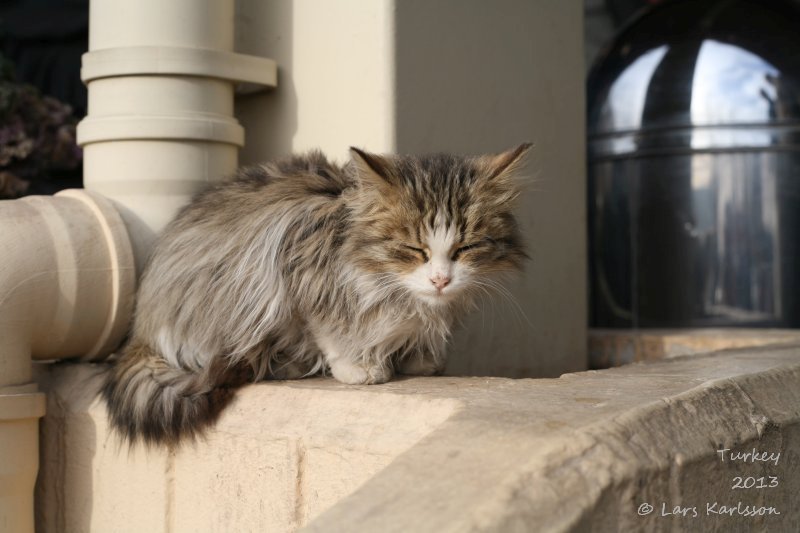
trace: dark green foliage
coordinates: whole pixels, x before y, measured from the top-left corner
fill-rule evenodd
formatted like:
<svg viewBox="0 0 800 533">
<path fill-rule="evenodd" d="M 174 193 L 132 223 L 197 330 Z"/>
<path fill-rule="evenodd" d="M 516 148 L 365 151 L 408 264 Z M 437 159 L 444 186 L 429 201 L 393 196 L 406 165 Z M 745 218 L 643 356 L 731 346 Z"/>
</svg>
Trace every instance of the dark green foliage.
<svg viewBox="0 0 800 533">
<path fill-rule="evenodd" d="M 77 120 L 73 115 L 70 106 L 42 94 L 33 86 L 14 82 L 13 66 L 0 54 L 0 198 L 15 198 L 28 192 L 32 184 L 45 182 L 70 172 L 79 172 L 83 153 L 76 143 L 76 128 Z M 39 186 L 38 190 L 47 190 L 46 186 Z"/>
</svg>

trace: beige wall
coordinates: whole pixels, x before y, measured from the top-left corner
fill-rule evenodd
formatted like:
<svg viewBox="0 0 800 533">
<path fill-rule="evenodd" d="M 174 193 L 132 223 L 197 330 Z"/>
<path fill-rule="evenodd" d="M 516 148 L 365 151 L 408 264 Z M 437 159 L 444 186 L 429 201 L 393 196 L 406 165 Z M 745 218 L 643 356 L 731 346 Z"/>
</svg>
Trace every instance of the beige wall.
<svg viewBox="0 0 800 533">
<path fill-rule="evenodd" d="M 351 144 L 377 151 L 418 152 L 443 150 L 467 153 L 498 151 L 528 139 L 536 144 L 527 173 L 531 178 L 520 211 L 532 258 L 525 276 L 509 286 L 522 312 L 512 303 L 499 297 L 467 322 L 467 327 L 457 335 L 448 371 L 457 374 L 520 376 L 550 376 L 586 368 L 586 280 L 584 134 L 584 71 L 582 49 L 582 4 L 575 2 L 508 0 L 488 2 L 477 0 L 351 0 L 332 2 L 320 0 L 278 1 L 239 0 L 237 11 L 237 51 L 275 58 L 279 65 L 279 88 L 273 92 L 239 98 L 236 112 L 248 135 L 240 161 L 247 163 L 316 146 L 341 161 Z"/>
<path fill-rule="evenodd" d="M 376 151 L 394 150 L 393 17 L 393 0 L 338 0 L 334 2 L 322 0 L 238 0 L 236 18 L 236 52 L 269 57 L 278 62 L 278 88 L 272 92 L 238 98 L 235 114 L 246 130 L 247 140 L 239 159 L 244 164 L 318 147 L 333 157 L 344 158 L 350 145 L 364 146 Z"/>
</svg>

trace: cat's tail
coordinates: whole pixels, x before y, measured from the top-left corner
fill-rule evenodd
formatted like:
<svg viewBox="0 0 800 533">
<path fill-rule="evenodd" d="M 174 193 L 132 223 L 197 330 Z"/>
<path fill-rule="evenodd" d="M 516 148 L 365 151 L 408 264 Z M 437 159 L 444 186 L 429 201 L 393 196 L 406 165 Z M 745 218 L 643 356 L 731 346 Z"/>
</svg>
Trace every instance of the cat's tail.
<svg viewBox="0 0 800 533">
<path fill-rule="evenodd" d="M 243 368 L 230 368 L 220 360 L 199 371 L 171 367 L 157 352 L 145 344 L 135 341 L 123 348 L 120 359 L 109 369 L 101 393 L 107 404 L 111 425 L 128 441 L 132 443 L 140 440 L 148 444 L 163 444 L 174 445 L 185 439 L 194 439 L 201 431 L 214 422 L 222 410 L 232 399 L 237 388 L 246 383 L 253 372 Z"/>
</svg>

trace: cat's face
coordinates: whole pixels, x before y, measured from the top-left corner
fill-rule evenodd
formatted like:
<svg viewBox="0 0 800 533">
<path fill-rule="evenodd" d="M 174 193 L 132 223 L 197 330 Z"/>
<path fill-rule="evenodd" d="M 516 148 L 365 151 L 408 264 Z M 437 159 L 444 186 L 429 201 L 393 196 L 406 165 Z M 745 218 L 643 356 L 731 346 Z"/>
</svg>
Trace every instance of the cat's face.
<svg viewBox="0 0 800 533">
<path fill-rule="evenodd" d="M 378 156 L 353 149 L 353 156 L 360 182 L 356 223 L 358 250 L 357 261 L 361 267 L 377 275 L 389 293 L 399 287 L 431 306 L 444 305 L 489 287 L 491 274 L 519 269 L 525 257 L 519 230 L 511 210 L 519 190 L 513 173 L 531 145 L 522 145 L 500 155 L 469 158 L 445 155 L 415 157 L 403 156 Z"/>
</svg>

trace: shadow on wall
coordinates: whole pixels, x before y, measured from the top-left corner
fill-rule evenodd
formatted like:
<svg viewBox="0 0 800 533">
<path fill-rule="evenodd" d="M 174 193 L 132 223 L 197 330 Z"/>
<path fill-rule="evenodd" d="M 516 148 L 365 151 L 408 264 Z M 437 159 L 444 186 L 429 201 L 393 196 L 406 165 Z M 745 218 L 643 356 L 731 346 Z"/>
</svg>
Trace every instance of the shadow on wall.
<svg viewBox="0 0 800 533">
<path fill-rule="evenodd" d="M 586 293 L 585 278 L 585 169 L 583 159 L 583 70 L 580 39 L 575 38 L 576 21 L 580 21 L 582 8 L 576 3 L 557 3 L 504 0 L 502 9 L 490 2 L 402 0 L 396 7 L 397 151 L 408 153 L 435 150 L 475 153 L 503 150 L 525 140 L 535 143 L 523 175 L 525 185 L 518 215 L 531 258 L 525 274 L 508 282 L 509 293 L 488 299 L 481 312 L 470 316 L 455 337 L 446 373 L 453 375 L 486 375 L 512 377 L 550 377 L 585 369 Z"/>
<path fill-rule="evenodd" d="M 293 139 L 297 129 L 297 114 L 298 100 L 291 72 L 293 56 L 293 2 L 270 0 L 236 0 L 235 27 L 236 31 L 235 52 L 274 59 L 278 66 L 278 76 L 277 89 L 237 97 L 235 104 L 235 115 L 246 131 L 245 145 L 240 152 L 240 164 L 251 164 L 291 153 L 293 149 Z"/>
</svg>

